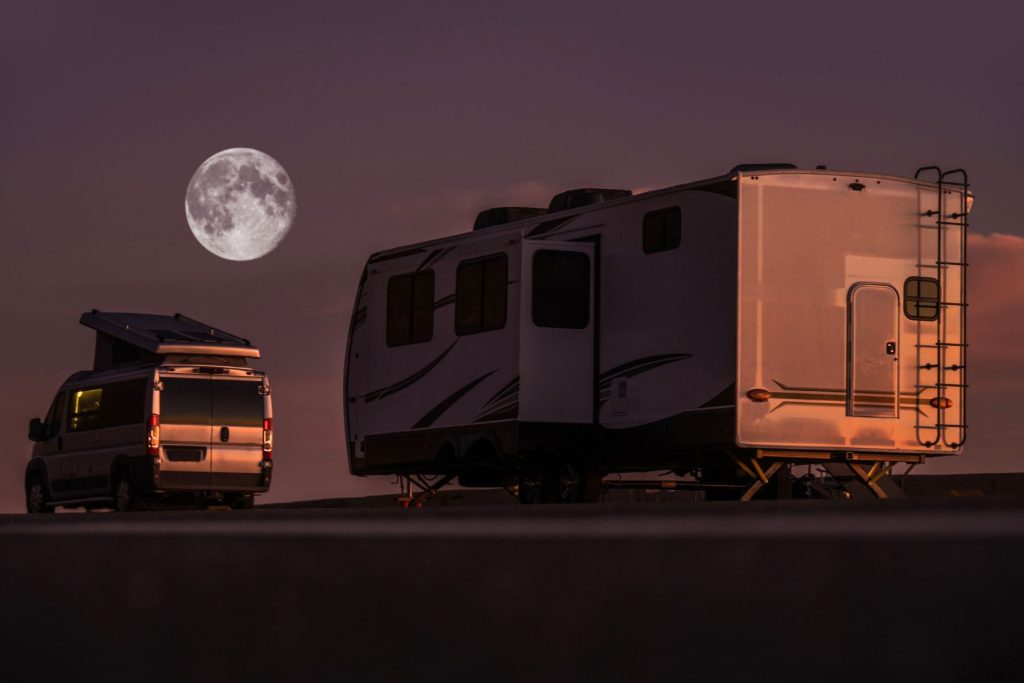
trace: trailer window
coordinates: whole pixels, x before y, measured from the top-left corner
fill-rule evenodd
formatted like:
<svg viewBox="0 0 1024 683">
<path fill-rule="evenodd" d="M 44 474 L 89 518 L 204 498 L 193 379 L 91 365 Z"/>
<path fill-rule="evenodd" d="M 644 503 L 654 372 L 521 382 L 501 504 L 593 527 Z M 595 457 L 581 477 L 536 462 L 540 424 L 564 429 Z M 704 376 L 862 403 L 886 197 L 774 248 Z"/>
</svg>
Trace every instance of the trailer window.
<svg viewBox="0 0 1024 683">
<path fill-rule="evenodd" d="M 434 273 L 431 269 L 392 277 L 388 280 L 387 297 L 386 344 L 391 347 L 431 341 L 433 334 L 434 302 Z"/>
<path fill-rule="evenodd" d="M 940 289 L 938 280 L 933 278 L 919 277 L 910 277 L 905 281 L 904 290 L 904 311 L 907 317 L 913 320 L 934 321 L 939 318 L 939 299 Z"/>
<path fill-rule="evenodd" d="M 583 329 L 589 324 L 590 302 L 590 260 L 587 254 L 579 252 L 547 250 L 536 251 L 533 257 L 532 292 L 532 319 L 534 324 L 540 327 Z"/>
<path fill-rule="evenodd" d="M 503 253 L 459 263 L 456 274 L 455 329 L 456 334 L 461 336 L 500 329 L 505 326 L 507 310 L 507 276 L 508 267 L 507 256 Z"/>
<path fill-rule="evenodd" d="M 681 240 L 681 212 L 679 207 L 675 206 L 664 209 L 649 212 L 644 215 L 642 232 L 643 250 L 645 254 L 649 254 L 679 248 Z"/>
</svg>

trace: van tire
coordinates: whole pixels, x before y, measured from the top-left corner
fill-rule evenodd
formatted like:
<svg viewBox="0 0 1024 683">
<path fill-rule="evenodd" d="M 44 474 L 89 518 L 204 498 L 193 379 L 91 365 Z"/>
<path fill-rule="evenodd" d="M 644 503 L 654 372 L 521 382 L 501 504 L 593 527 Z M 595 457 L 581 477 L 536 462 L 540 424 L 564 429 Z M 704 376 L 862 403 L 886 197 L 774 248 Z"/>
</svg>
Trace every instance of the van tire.
<svg viewBox="0 0 1024 683">
<path fill-rule="evenodd" d="M 118 469 L 113 476 L 112 494 L 113 502 L 112 508 L 117 512 L 127 512 L 131 511 L 135 508 L 136 500 L 135 490 L 132 484 L 130 475 L 128 471 L 124 469 Z"/>
<path fill-rule="evenodd" d="M 46 487 L 42 477 L 39 473 L 33 473 L 28 478 L 26 485 L 26 510 L 28 514 L 42 514 L 53 513 L 55 510 L 53 506 L 48 504 L 50 502 L 47 493 Z"/>
</svg>

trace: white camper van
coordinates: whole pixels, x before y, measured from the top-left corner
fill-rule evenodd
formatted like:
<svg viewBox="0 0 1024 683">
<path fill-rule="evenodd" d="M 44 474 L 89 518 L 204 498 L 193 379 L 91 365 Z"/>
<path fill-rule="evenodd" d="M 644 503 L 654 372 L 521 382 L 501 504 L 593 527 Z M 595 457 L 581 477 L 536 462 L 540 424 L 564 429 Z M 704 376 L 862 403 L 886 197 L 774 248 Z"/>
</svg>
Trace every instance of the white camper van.
<svg viewBox="0 0 1024 683">
<path fill-rule="evenodd" d="M 635 195 L 623 190 L 584 189 L 558 194 L 547 209 L 512 207 L 483 211 L 471 232 L 376 253 L 369 258 L 358 288 L 350 327 L 344 388 L 350 470 L 357 475 L 396 474 L 473 485 L 519 485 L 521 498 L 548 491 L 556 498 L 589 498 L 607 473 L 668 468 L 709 487 L 733 486 L 747 500 L 782 467 L 796 463 L 844 463 L 879 496 L 878 482 L 893 464 L 958 453 L 966 437 L 966 219 L 972 203 L 965 172 L 923 168 L 912 178 L 766 164 L 738 166 L 723 176 Z"/>
<path fill-rule="evenodd" d="M 259 350 L 247 340 L 178 314 L 171 316 L 130 313 L 106 313 L 95 310 L 82 316 L 81 323 L 97 331 L 94 369 L 73 374 L 58 389 L 45 418 L 31 421 L 28 436 L 35 443 L 25 476 L 26 506 L 29 513 L 50 512 L 57 507 L 111 507 L 120 512 L 161 503 L 204 505 L 215 502 L 237 507 L 251 507 L 254 495 L 270 490 L 272 467 L 272 416 L 269 382 L 265 373 L 248 367 L 248 359 L 259 358 Z"/>
</svg>

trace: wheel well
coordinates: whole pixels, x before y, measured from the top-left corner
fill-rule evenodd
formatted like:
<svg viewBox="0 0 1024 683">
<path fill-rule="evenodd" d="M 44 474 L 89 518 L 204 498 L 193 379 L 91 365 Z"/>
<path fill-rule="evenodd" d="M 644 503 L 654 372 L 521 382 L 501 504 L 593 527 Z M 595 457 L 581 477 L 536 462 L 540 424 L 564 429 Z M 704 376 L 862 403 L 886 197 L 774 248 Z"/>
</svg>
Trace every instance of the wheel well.
<svg viewBox="0 0 1024 683">
<path fill-rule="evenodd" d="M 116 457 L 111 465 L 110 482 L 110 486 L 112 487 L 121 473 L 125 474 L 131 483 L 132 477 L 132 469 L 130 461 L 126 455 L 123 454 Z"/>
<path fill-rule="evenodd" d="M 44 487 L 48 489 L 48 485 L 45 466 L 40 460 L 34 460 L 27 466 L 24 479 L 24 485 L 27 491 L 29 483 L 33 477 L 39 477 L 41 480 Z"/>
<path fill-rule="evenodd" d="M 497 450 L 491 440 L 486 438 L 480 438 L 473 442 L 466 451 L 464 460 L 469 463 L 488 463 L 493 461 L 496 454 Z"/>
</svg>

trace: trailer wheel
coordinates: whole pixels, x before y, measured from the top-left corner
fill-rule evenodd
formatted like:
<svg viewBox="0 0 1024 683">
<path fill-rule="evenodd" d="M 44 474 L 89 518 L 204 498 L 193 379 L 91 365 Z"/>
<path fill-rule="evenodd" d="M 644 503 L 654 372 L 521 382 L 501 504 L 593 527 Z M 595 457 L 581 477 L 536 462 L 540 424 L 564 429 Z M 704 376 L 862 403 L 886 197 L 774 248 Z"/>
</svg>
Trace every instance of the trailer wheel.
<svg viewBox="0 0 1024 683">
<path fill-rule="evenodd" d="M 541 487 L 543 502 L 569 504 L 578 503 L 595 502 L 599 499 L 601 492 L 601 475 L 595 468 L 579 462 L 563 461 L 544 471 L 542 477 L 542 483 Z"/>
<path fill-rule="evenodd" d="M 518 483 L 518 498 L 521 504 L 537 504 L 543 502 L 542 478 L 535 470 L 524 470 L 520 472 Z"/>
</svg>

